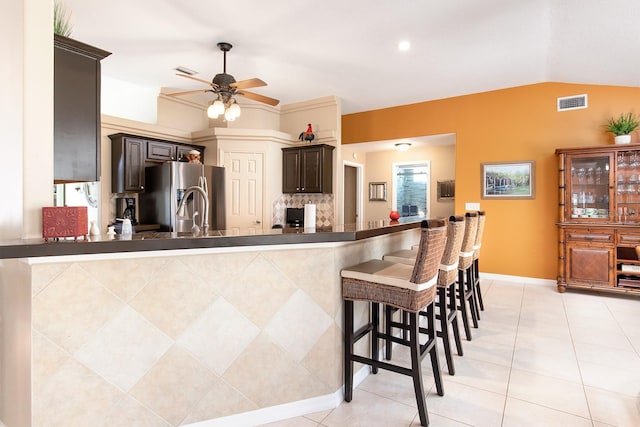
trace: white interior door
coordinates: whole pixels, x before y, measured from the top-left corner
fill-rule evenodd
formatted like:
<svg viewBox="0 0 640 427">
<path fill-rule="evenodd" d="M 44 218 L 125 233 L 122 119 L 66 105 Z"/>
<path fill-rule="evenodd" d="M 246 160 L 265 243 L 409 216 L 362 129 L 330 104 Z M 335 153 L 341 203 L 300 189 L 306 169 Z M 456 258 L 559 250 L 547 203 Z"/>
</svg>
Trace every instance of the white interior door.
<svg viewBox="0 0 640 427">
<path fill-rule="evenodd" d="M 225 185 L 227 213 L 227 228 L 235 232 L 262 229 L 263 219 L 262 199 L 263 189 L 263 153 L 226 152 L 225 157 Z"/>
</svg>

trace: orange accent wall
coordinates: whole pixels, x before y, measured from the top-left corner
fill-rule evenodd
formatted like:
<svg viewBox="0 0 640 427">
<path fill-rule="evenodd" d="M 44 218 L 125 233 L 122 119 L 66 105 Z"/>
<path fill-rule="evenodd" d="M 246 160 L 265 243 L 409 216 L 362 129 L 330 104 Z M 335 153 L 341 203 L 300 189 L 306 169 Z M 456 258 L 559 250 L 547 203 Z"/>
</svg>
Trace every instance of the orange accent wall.
<svg viewBox="0 0 640 427">
<path fill-rule="evenodd" d="M 613 144 L 613 136 L 605 131 L 603 125 L 609 117 L 630 111 L 640 114 L 640 88 L 556 83 L 542 83 L 346 115 L 342 116 L 342 144 L 365 142 L 456 132 L 456 213 L 464 213 L 465 202 L 479 202 L 488 215 L 482 248 L 481 271 L 494 273 L 556 280 L 558 257 L 556 223 L 558 216 L 558 168 L 555 148 Z M 481 162 L 535 160 L 535 200 L 481 200 Z M 588 93 L 588 109 L 556 112 L 556 98 Z M 640 142 L 640 132 L 632 135 L 632 142 Z"/>
</svg>

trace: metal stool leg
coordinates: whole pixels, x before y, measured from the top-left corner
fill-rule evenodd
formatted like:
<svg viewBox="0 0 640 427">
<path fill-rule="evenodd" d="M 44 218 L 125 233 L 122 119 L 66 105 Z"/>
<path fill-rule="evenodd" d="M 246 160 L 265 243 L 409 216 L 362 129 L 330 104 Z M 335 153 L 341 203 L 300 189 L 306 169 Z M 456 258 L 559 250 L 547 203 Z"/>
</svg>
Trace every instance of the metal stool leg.
<svg viewBox="0 0 640 427">
<path fill-rule="evenodd" d="M 379 361 L 379 347 L 378 349 L 379 341 L 379 303 L 371 303 L 372 332 L 370 339 L 371 339 L 371 358 L 375 361 Z M 378 371 L 378 366 L 374 364 L 372 367 L 372 373 L 377 375 Z"/>
<path fill-rule="evenodd" d="M 419 339 L 419 313 L 409 313 L 409 344 L 411 356 L 411 368 L 414 387 L 421 426 L 428 426 L 429 422 L 423 385 L 421 365 L 421 351 Z"/>
<path fill-rule="evenodd" d="M 449 317 L 448 322 L 451 323 L 457 352 L 459 356 L 463 356 L 463 352 L 458 322 L 458 313 L 455 285 L 455 283 L 453 283 L 447 287 L 447 296 L 449 301 L 448 312 Z"/>
<path fill-rule="evenodd" d="M 448 331 L 448 319 L 449 319 L 447 307 L 447 287 L 438 287 L 438 308 L 439 312 L 436 318 L 439 322 L 440 326 L 440 331 L 437 333 L 442 339 L 447 365 L 449 375 L 455 375 L 455 370 L 451 350 L 450 339 Z"/>
<path fill-rule="evenodd" d="M 473 267 L 472 265 L 465 270 L 466 279 L 464 287 L 465 291 L 465 300 L 469 300 L 469 305 L 472 323 L 474 328 L 478 328 L 478 321 L 479 317 L 475 295 L 475 285 L 473 281 Z"/>
<path fill-rule="evenodd" d="M 393 313 L 397 310 L 392 307 L 388 305 L 385 305 L 385 331 L 388 336 L 392 335 L 392 319 Z M 392 341 L 386 339 L 385 346 L 385 356 L 386 360 L 391 360 L 392 356 Z"/>
<path fill-rule="evenodd" d="M 484 311 L 484 306 L 482 294 L 480 285 L 479 272 L 479 259 L 476 258 L 474 261 L 475 282 L 476 284 L 476 294 L 480 308 L 480 310 Z"/>
<path fill-rule="evenodd" d="M 345 327 L 344 336 L 344 365 L 345 401 L 349 402 L 352 400 L 353 390 L 353 372 L 354 364 L 352 359 L 354 343 L 353 318 L 353 301 L 345 300 L 344 303 L 344 323 Z"/>
<path fill-rule="evenodd" d="M 423 347 L 423 351 L 429 351 L 431 360 L 437 394 L 440 396 L 444 396 L 444 391 L 437 350 L 437 338 L 435 322 L 435 304 L 430 304 L 427 308 L 426 314 L 427 316 L 427 333 L 429 340 Z"/>
<path fill-rule="evenodd" d="M 466 338 L 469 342 L 472 339 L 471 334 L 469 323 L 466 300 L 465 297 L 465 292 L 464 271 L 459 270 L 457 283 L 458 289 L 459 311 L 460 309 L 464 329 L 465 331 Z"/>
</svg>

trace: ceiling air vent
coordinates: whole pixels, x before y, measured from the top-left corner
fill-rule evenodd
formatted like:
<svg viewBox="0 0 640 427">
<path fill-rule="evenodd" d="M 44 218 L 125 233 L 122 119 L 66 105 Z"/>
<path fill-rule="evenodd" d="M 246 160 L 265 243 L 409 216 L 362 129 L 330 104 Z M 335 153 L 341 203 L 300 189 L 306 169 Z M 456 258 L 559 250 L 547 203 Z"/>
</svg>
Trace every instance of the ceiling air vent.
<svg viewBox="0 0 640 427">
<path fill-rule="evenodd" d="M 195 75 L 199 73 L 196 71 L 183 66 L 178 66 L 173 69 L 175 70 L 188 75 Z"/>
<path fill-rule="evenodd" d="M 570 110 L 583 109 L 587 108 L 587 94 L 582 94 L 580 95 L 570 96 L 557 98 L 557 111 L 566 111 Z"/>
</svg>

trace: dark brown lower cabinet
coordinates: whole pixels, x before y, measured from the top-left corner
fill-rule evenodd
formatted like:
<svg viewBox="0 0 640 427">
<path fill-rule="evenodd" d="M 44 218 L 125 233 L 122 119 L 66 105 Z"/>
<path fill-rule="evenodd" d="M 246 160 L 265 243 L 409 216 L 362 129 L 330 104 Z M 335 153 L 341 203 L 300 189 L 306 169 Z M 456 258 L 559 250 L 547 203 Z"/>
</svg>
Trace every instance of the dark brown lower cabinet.
<svg viewBox="0 0 640 427">
<path fill-rule="evenodd" d="M 559 229 L 558 291 L 563 292 L 568 288 L 574 288 L 640 294 L 640 231 L 636 225 L 604 225 L 560 224 Z"/>
<path fill-rule="evenodd" d="M 567 282 L 571 284 L 578 284 L 604 286 L 614 286 L 613 280 L 614 278 L 613 271 L 613 248 L 599 247 L 592 247 L 574 244 L 567 245 L 568 273 Z"/>
</svg>

